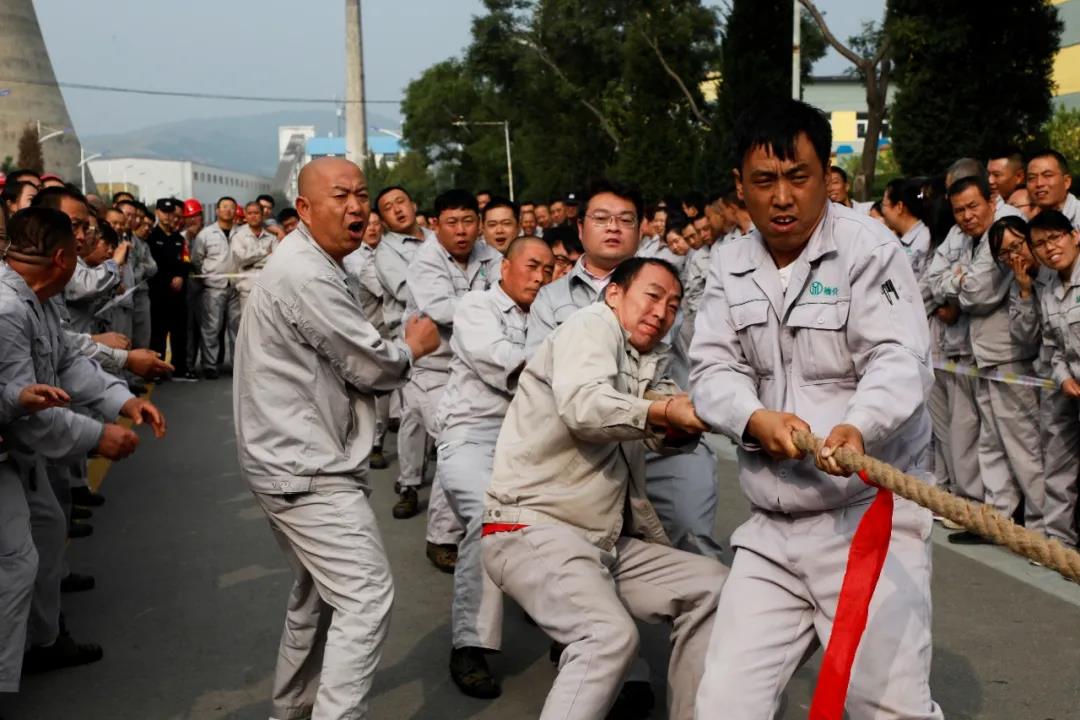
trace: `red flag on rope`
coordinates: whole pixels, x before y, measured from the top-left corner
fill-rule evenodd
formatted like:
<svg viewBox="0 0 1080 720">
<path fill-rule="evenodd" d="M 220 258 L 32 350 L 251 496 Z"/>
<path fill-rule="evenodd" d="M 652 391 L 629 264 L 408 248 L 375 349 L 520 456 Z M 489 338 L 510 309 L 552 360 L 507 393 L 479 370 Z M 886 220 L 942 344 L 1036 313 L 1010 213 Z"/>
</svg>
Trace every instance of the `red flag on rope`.
<svg viewBox="0 0 1080 720">
<path fill-rule="evenodd" d="M 824 655 L 809 714 L 809 720 L 842 720 L 854 658 L 868 621 L 869 606 L 886 558 L 892 530 L 893 497 L 891 492 L 880 488 L 875 498 L 860 521 L 852 541 L 831 634 Z M 865 483 L 872 484 L 864 471 L 860 471 L 859 476 Z"/>
</svg>

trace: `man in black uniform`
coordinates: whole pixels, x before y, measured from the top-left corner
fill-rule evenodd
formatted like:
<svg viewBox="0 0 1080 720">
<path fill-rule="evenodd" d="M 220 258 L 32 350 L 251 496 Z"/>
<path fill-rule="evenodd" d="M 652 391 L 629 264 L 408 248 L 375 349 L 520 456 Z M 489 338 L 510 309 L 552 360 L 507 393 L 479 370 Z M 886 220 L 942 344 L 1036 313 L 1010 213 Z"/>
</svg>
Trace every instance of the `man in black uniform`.
<svg viewBox="0 0 1080 720">
<path fill-rule="evenodd" d="M 158 267 L 158 272 L 149 282 L 151 306 L 151 349 L 164 355 L 166 348 L 166 337 L 170 339 L 172 362 L 175 368 L 174 380 L 193 381 L 198 378 L 187 363 L 187 276 L 191 272 L 190 251 L 185 238 L 178 231 L 176 220 L 181 203 L 173 197 L 157 200 L 156 206 L 157 224 L 147 239 L 153 257 Z"/>
</svg>

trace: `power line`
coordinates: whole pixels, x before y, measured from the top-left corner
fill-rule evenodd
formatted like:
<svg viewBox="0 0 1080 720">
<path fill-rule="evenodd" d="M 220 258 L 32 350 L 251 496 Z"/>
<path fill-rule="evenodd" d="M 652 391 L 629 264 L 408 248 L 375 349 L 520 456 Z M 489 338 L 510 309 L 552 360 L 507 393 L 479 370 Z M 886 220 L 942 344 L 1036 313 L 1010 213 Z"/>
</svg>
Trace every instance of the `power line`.
<svg viewBox="0 0 1080 720">
<path fill-rule="evenodd" d="M 358 100 L 354 101 L 322 98 L 256 96 L 242 95 L 143 89 L 69 82 L 54 82 L 39 80 L 13 79 L 4 80 L 0 78 L 0 83 L 6 82 L 40 86 L 143 95 L 238 101 L 316 104 L 332 104 L 337 105 L 350 103 L 383 104 L 400 105 L 401 100 Z M 8 88 L 0 88 L 1 92 Z"/>
</svg>

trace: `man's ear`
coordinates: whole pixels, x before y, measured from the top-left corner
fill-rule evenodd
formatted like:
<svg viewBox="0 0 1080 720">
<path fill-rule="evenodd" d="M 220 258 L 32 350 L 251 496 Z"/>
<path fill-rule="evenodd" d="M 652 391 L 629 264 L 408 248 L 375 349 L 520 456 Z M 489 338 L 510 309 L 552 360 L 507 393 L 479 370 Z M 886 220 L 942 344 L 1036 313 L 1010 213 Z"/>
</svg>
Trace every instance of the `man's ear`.
<svg viewBox="0 0 1080 720">
<path fill-rule="evenodd" d="M 745 202 L 741 174 L 740 170 L 736 168 L 732 168 L 732 173 L 735 185 L 737 196 L 739 200 Z"/>
<path fill-rule="evenodd" d="M 295 207 L 302 222 L 310 227 L 311 210 L 311 206 L 308 200 L 302 196 L 298 196 L 295 203 Z"/>
</svg>

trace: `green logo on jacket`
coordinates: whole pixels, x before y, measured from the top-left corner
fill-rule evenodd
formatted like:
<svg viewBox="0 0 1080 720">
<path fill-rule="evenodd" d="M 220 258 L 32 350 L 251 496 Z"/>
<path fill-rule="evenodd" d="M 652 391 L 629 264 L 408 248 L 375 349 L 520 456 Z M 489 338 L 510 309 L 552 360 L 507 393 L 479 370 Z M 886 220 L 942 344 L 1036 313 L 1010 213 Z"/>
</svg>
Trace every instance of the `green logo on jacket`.
<svg viewBox="0 0 1080 720">
<path fill-rule="evenodd" d="M 810 286 L 810 294 L 814 296 L 824 295 L 827 296 L 837 296 L 839 292 L 838 287 L 828 287 L 817 281 L 813 281 Z"/>
</svg>

